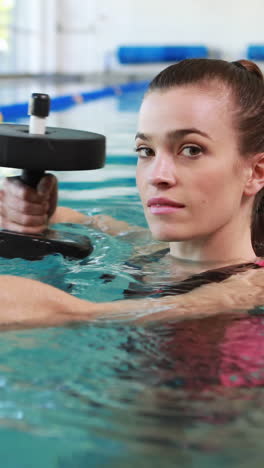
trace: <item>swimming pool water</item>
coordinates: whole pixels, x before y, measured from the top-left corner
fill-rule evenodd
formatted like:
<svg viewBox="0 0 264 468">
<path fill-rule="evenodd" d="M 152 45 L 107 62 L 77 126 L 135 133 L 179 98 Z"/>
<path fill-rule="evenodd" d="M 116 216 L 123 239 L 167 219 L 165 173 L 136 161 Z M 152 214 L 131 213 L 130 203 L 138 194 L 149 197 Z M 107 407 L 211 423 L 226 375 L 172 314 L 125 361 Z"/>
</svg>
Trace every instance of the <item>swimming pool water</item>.
<svg viewBox="0 0 264 468">
<path fill-rule="evenodd" d="M 252 314 L 244 317 L 219 317 L 172 324 L 153 324 L 146 328 L 127 323 L 101 323 L 35 330 L 1 332 L 0 349 L 0 461 L 5 468 L 40 468 L 133 467 L 182 467 L 187 468 L 262 467 L 264 418 L 263 405 L 264 362 L 264 317 Z M 50 124 L 102 132 L 108 136 L 108 161 L 106 167 L 99 171 L 59 174 L 61 204 L 78 209 L 87 214 L 104 213 L 142 226 L 146 226 L 135 184 L 135 156 L 132 151 L 140 95 L 132 93 L 128 95 L 78 106 L 62 114 L 51 114 Z M 144 240 L 125 238 L 115 238 L 83 226 L 66 225 L 57 228 L 88 234 L 95 247 L 91 257 L 80 261 L 66 260 L 59 256 L 51 256 L 36 262 L 0 259 L 0 273 L 16 274 L 42 280 L 80 297 L 98 301 L 116 300 L 123 297 L 123 292 L 135 279 L 126 264 L 138 242 L 144 247 Z M 158 262 L 148 266 L 150 276 L 163 278 L 164 272 Z"/>
</svg>

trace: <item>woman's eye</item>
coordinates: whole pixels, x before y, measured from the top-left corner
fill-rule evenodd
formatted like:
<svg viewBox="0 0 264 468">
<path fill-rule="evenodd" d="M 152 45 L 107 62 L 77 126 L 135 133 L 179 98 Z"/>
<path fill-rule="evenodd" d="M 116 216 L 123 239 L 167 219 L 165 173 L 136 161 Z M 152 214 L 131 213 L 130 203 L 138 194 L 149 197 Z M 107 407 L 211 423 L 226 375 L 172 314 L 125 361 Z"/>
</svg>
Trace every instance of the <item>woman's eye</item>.
<svg viewBox="0 0 264 468">
<path fill-rule="evenodd" d="M 137 155 L 142 158 L 146 158 L 150 156 L 153 156 L 154 154 L 153 150 L 151 148 L 145 147 L 137 147 L 136 149 L 135 147 L 135 151 L 139 154 Z"/>
<path fill-rule="evenodd" d="M 197 146 L 189 145 L 190 146 L 185 146 L 181 151 L 181 153 L 185 156 L 192 158 L 192 157 L 194 158 L 198 156 L 202 153 L 202 149 L 201 148 Z"/>
</svg>

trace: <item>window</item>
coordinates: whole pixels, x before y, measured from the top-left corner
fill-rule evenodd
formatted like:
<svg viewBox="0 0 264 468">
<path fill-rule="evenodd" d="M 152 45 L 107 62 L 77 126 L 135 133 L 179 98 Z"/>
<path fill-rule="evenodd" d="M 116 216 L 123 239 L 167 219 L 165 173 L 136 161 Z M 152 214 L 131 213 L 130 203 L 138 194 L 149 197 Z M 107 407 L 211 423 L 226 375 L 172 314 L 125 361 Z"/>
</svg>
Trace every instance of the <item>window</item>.
<svg viewBox="0 0 264 468">
<path fill-rule="evenodd" d="M 12 72 L 14 67 L 13 64 L 12 29 L 13 17 L 13 12 L 15 0 L 0 0 L 0 73 L 5 73 Z"/>
</svg>

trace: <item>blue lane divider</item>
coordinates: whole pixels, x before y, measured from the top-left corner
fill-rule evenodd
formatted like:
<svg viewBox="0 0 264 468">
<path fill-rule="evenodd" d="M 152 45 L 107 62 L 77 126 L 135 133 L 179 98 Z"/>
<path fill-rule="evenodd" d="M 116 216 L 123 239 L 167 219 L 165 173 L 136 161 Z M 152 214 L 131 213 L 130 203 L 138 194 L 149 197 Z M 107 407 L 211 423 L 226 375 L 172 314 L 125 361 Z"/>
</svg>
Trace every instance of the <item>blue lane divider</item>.
<svg viewBox="0 0 264 468">
<path fill-rule="evenodd" d="M 248 59 L 253 60 L 260 60 L 258 61 L 264 60 L 264 44 L 257 44 L 253 45 L 249 45 L 247 51 L 247 55 Z"/>
<path fill-rule="evenodd" d="M 119 164 L 126 165 L 136 165 L 138 160 L 138 158 L 135 153 L 135 155 L 112 155 L 114 154 L 107 156 L 107 161 L 108 165 L 121 165 Z"/>
<path fill-rule="evenodd" d="M 127 178 L 117 179 L 113 178 L 109 180 L 92 182 L 93 181 L 82 182 L 78 182 L 76 181 L 72 182 L 68 182 L 60 181 L 59 186 L 60 190 L 87 190 L 103 188 L 110 187 L 133 187 L 136 185 L 136 181 L 135 177 L 129 177 L 131 178 Z"/>
<path fill-rule="evenodd" d="M 118 59 L 121 64 L 145 64 L 149 63 L 172 62 L 178 61 L 189 58 L 205 58 L 209 56 L 209 51 L 207 47 L 202 45 L 191 46 L 189 45 L 184 45 L 180 46 L 120 46 L 117 51 L 117 55 Z"/>
<path fill-rule="evenodd" d="M 74 94 L 61 96 L 56 96 L 51 98 L 51 111 L 56 112 L 62 111 L 81 103 L 92 101 L 103 98 L 115 96 L 120 96 L 121 94 L 140 90 L 144 91 L 147 87 L 149 83 L 148 81 L 141 81 L 137 82 L 134 82 L 111 86 L 100 89 L 87 92 L 82 92 Z M 9 122 L 13 122 L 19 119 L 28 117 L 28 102 L 21 103 L 17 103 L 8 105 L 0 105 L 0 114 L 2 118 L 2 121 Z"/>
</svg>

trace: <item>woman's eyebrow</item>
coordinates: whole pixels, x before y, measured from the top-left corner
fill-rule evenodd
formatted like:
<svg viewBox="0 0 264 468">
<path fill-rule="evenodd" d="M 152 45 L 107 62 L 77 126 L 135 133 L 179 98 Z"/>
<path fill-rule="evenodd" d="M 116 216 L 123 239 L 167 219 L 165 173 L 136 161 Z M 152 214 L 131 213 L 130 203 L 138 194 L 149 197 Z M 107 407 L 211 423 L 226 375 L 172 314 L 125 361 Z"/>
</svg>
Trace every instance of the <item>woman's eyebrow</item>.
<svg viewBox="0 0 264 468">
<path fill-rule="evenodd" d="M 183 128 L 185 129 L 180 129 L 171 131 L 167 133 L 166 137 L 169 139 L 173 139 L 173 140 L 181 138 L 189 134 L 195 134 L 195 133 L 205 137 L 209 139 L 211 139 L 211 137 L 206 133 L 196 128 Z"/>
<path fill-rule="evenodd" d="M 146 140 L 147 141 L 151 139 L 151 137 L 146 135 L 146 134 L 139 132 L 137 132 L 135 136 L 135 141 L 138 137 L 139 138 L 143 140 Z"/>
<path fill-rule="evenodd" d="M 207 133 L 200 130 L 196 128 L 186 128 L 182 129 L 179 129 L 170 131 L 166 134 L 166 138 L 170 140 L 175 140 L 183 137 L 189 134 L 193 134 L 195 133 L 205 137 L 209 139 L 211 139 L 211 138 Z M 153 138 L 149 135 L 147 135 L 141 132 L 137 132 L 135 138 L 135 139 L 139 138 L 146 141 L 149 141 Z"/>
</svg>

